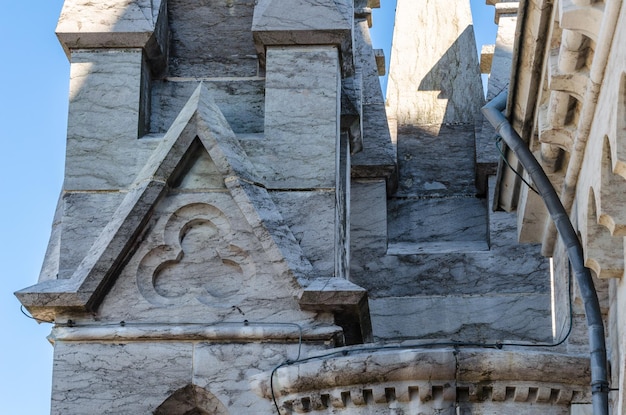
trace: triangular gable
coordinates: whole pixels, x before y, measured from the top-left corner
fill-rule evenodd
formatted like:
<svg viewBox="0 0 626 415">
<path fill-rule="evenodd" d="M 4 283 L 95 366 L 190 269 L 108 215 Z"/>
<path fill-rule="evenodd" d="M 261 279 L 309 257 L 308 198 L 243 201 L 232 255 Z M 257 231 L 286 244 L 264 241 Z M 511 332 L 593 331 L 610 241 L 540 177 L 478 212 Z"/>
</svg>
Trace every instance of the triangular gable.
<svg viewBox="0 0 626 415">
<path fill-rule="evenodd" d="M 138 241 L 156 206 L 179 175 L 185 160 L 193 150 L 192 146 L 199 141 L 224 179 L 226 187 L 260 242 L 277 273 L 301 287 L 305 286 L 312 267 L 263 186 L 256 180 L 253 167 L 221 112 L 209 96 L 207 89 L 200 84 L 138 176 L 111 221 L 104 229 L 70 279 L 45 281 L 17 292 L 18 298 L 36 318 L 52 319 L 58 311 L 94 311 L 115 281 L 119 272 L 137 247 Z"/>
</svg>

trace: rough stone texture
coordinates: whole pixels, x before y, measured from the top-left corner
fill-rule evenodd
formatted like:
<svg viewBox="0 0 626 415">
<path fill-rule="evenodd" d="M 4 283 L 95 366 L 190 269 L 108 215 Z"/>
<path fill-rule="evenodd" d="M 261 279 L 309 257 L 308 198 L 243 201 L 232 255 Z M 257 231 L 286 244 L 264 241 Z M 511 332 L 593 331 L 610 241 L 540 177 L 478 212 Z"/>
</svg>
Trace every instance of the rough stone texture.
<svg viewBox="0 0 626 415">
<path fill-rule="evenodd" d="M 448 216 L 441 216 L 442 202 L 436 198 L 419 200 L 401 199 L 389 200 L 388 234 L 389 238 L 386 256 L 374 255 L 374 246 L 353 244 L 351 280 L 369 291 L 374 336 L 382 338 L 452 338 L 466 341 L 479 338 L 483 340 L 509 339 L 547 341 L 551 338 L 549 279 L 548 262 L 537 254 L 537 247 L 517 245 L 514 215 L 503 212 L 488 212 L 485 206 L 487 200 L 450 198 L 449 203 L 454 203 L 458 210 L 451 209 Z M 423 321 L 436 321 L 438 324 L 412 324 L 417 315 Z M 477 213 L 474 230 L 470 225 L 471 212 Z M 415 225 L 405 223 L 412 218 L 416 221 Z M 429 204 L 433 206 L 430 211 L 423 209 Z M 444 232 L 456 227 L 457 231 Z"/>
<path fill-rule="evenodd" d="M 114 0 L 106 2 L 94 2 L 86 0 L 66 0 L 56 30 L 57 35 L 69 57 L 72 50 L 107 48 L 143 48 L 151 70 L 155 74 L 161 74 L 165 67 L 169 37 L 169 29 L 165 11 L 167 2 L 159 0 L 155 1 L 139 0 Z"/>
<path fill-rule="evenodd" d="M 420 344 L 407 345 L 405 350 L 389 351 L 359 349 L 353 353 L 347 348 L 322 360 L 312 359 L 276 370 L 272 389 L 268 383 L 269 373 L 255 376 L 254 389 L 261 396 L 276 396 L 285 412 L 328 411 L 350 414 L 428 413 L 439 414 L 470 413 L 493 414 L 500 412 L 522 414 L 569 414 L 569 403 L 579 404 L 584 395 L 582 383 L 590 379 L 585 359 L 553 353 L 520 351 L 449 350 L 437 348 L 428 351 L 420 350 Z M 570 376 L 578 378 L 576 383 L 571 383 Z M 356 388 L 353 382 L 363 386 Z M 342 372 L 342 377 L 333 375 Z"/>
<path fill-rule="evenodd" d="M 402 127 L 398 129 L 398 161 L 400 178 L 398 191 L 394 194 L 398 197 L 451 197 L 457 195 L 471 196 L 475 194 L 474 179 L 475 170 L 474 149 L 474 127 L 470 125 L 459 125 L 455 126 L 426 126 Z M 444 162 L 443 154 L 447 155 Z"/>
<path fill-rule="evenodd" d="M 87 413 L 116 414 L 127 412 L 140 413 L 149 413 L 154 409 L 167 397 L 169 393 L 190 382 L 190 369 L 193 350 L 193 344 L 184 345 L 173 343 L 148 344 L 144 343 L 126 344 L 76 344 L 59 342 L 55 346 L 55 355 L 53 373 L 54 380 L 53 385 L 51 414 Z"/>
<path fill-rule="evenodd" d="M 266 59 L 267 48 L 273 46 L 298 45 L 335 45 L 342 54 L 342 71 L 347 77 L 353 73 L 352 40 L 351 32 L 354 11 L 351 3 L 347 0 L 261 0 L 256 3 L 252 28 L 258 53 L 263 64 Z"/>
<path fill-rule="evenodd" d="M 390 297 L 370 299 L 370 306 L 374 333 L 378 339 L 392 338 L 431 339 L 449 338 L 460 341 L 492 342 L 506 340 L 527 340 L 541 342 L 551 341 L 549 308 L 550 298 L 548 293 L 541 295 L 534 294 L 529 298 L 520 294 L 508 295 L 501 293 L 497 296 L 489 296 L 481 294 L 456 296 L 447 293 L 441 296 Z"/>
<path fill-rule="evenodd" d="M 39 275 L 38 282 L 42 282 L 48 280 L 57 278 L 59 273 L 60 259 L 61 234 L 63 225 L 62 223 L 63 211 L 63 197 L 62 193 L 59 197 L 53 220 L 51 227 L 51 232 L 48 244 Z"/>
<path fill-rule="evenodd" d="M 397 185 L 396 151 L 392 143 L 384 105 L 384 100 L 380 86 L 376 61 L 373 51 L 366 20 L 359 19 L 355 20 L 355 48 L 357 52 L 355 59 L 356 72 L 362 74 L 363 88 L 362 114 L 363 144 L 363 150 L 353 155 L 351 162 L 352 178 L 385 178 L 390 193 Z"/>
<path fill-rule="evenodd" d="M 352 182 L 351 193 L 351 250 L 355 251 L 364 250 L 370 250 L 378 255 L 385 254 L 387 247 L 387 216 L 386 193 L 386 182 L 380 179 L 368 181 L 361 180 Z"/>
<path fill-rule="evenodd" d="M 470 196 L 456 198 L 452 200 L 444 199 L 399 200 L 389 206 L 388 229 L 388 236 L 391 243 L 408 243 L 451 242 L 475 242 L 484 245 L 484 249 L 488 249 L 487 240 L 487 232 L 486 201 Z"/>
</svg>

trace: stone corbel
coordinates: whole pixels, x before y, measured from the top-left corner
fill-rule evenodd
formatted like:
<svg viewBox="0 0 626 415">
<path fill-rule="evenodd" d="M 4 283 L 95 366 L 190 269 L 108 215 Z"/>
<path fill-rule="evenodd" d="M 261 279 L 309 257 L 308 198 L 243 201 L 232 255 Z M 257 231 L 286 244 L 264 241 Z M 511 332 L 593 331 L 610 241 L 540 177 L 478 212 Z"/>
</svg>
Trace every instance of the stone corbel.
<svg viewBox="0 0 626 415">
<path fill-rule="evenodd" d="M 335 45 L 340 48 L 342 60 L 342 73 L 344 77 L 349 76 L 354 72 L 354 66 L 352 50 L 352 26 L 349 15 L 340 10 L 335 0 L 258 0 L 254 12 L 252 30 L 254 40 L 261 66 L 265 66 L 266 46 Z"/>
<path fill-rule="evenodd" d="M 561 28 L 575 31 L 583 34 L 597 42 L 603 19 L 604 7 L 604 3 L 597 2 L 586 6 L 580 6 L 571 0 L 564 0 L 559 2 L 559 20 Z"/>
<path fill-rule="evenodd" d="M 495 8 L 494 23 L 499 26 L 499 20 L 502 15 L 515 16 L 517 15 L 519 8 L 519 2 L 495 2 Z"/>
<path fill-rule="evenodd" d="M 299 302 L 302 310 L 321 312 L 333 312 L 336 324 L 343 328 L 346 345 L 365 343 L 372 341 L 372 332 L 369 309 L 367 291 L 363 288 L 341 278 L 331 277 L 329 278 L 321 278 L 313 280 L 309 286 L 305 288 Z"/>
<path fill-rule="evenodd" d="M 144 0 L 109 0 L 105 2 L 95 2 L 87 0 L 66 0 L 63 7 L 56 30 L 57 36 L 69 58 L 71 50 L 82 49 L 143 49 L 153 75 L 159 75 L 166 69 L 169 32 L 167 14 L 167 0 L 148 1 Z"/>
</svg>

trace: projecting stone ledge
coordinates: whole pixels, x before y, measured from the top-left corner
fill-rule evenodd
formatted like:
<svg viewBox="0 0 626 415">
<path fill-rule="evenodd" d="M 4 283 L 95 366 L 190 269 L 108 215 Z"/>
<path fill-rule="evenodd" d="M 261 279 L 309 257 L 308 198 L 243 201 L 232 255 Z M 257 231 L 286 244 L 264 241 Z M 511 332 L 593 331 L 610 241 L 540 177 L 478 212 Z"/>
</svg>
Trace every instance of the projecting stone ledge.
<svg viewBox="0 0 626 415">
<path fill-rule="evenodd" d="M 372 337 L 372 332 L 367 294 L 366 290 L 342 278 L 331 277 L 316 279 L 305 289 L 299 301 L 301 309 L 309 311 L 324 312 L 332 312 L 335 316 L 335 323 L 344 329 L 345 344 L 358 344 L 371 341 Z"/>
<path fill-rule="evenodd" d="M 481 49 L 480 62 L 480 69 L 482 74 L 490 74 L 491 70 L 492 63 L 495 50 L 495 45 L 483 45 Z"/>
<path fill-rule="evenodd" d="M 66 53 L 69 58 L 70 50 L 77 49 L 141 48 L 145 51 L 153 73 L 158 73 L 165 69 L 169 34 L 169 29 L 166 10 L 167 2 L 159 0 L 148 2 L 136 0 L 112 0 L 105 2 L 95 2 L 87 0 L 65 0 L 56 30 L 57 35 Z"/>
<path fill-rule="evenodd" d="M 390 404 L 400 413 L 438 414 L 460 409 L 465 413 L 490 413 L 494 403 L 510 407 L 510 413 L 562 415 L 571 403 L 584 404 L 590 401 L 588 359 L 582 357 L 542 351 L 453 348 L 442 347 L 428 350 L 418 345 L 397 345 L 398 351 L 374 347 L 364 350 L 362 346 L 352 352 L 350 348 L 335 349 L 337 354 L 331 355 L 327 351 L 317 359 L 308 356 L 306 362 L 287 365 L 272 372 L 273 381 L 270 386 L 270 372 L 257 375 L 251 381 L 253 390 L 259 395 L 269 399 L 275 398 L 286 414 L 332 409 L 345 408 L 346 414 L 361 413 L 366 405 L 370 414 L 389 414 Z M 355 406 L 362 409 L 354 412 Z"/>
<path fill-rule="evenodd" d="M 339 46 L 344 57 L 344 72 L 352 73 L 353 69 L 351 56 L 352 52 L 351 23 L 339 9 L 333 0 L 259 0 L 255 6 L 252 27 L 255 45 L 263 67 L 265 63 L 266 46 L 312 45 L 335 45 Z M 305 20 L 303 16 L 309 16 Z"/>
</svg>

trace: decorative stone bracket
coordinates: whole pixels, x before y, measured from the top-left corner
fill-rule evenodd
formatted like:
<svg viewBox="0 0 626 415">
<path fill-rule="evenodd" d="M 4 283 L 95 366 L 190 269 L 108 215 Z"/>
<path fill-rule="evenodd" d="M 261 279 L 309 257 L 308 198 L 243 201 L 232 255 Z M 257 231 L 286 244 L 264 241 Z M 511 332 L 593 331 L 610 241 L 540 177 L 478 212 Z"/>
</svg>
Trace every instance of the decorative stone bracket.
<svg viewBox="0 0 626 415">
<path fill-rule="evenodd" d="M 342 327 L 344 331 L 345 343 L 349 345 L 354 344 L 359 344 L 372 341 L 372 330 L 369 311 L 367 292 L 364 288 L 358 286 L 342 278 L 331 277 L 323 279 L 316 279 L 305 289 L 300 299 L 300 306 L 302 310 L 325 312 L 333 312 L 336 324 Z"/>
<path fill-rule="evenodd" d="M 413 349 L 387 350 L 373 347 L 369 350 L 345 348 L 337 351 L 336 356 L 322 356 L 280 368 L 272 372 L 273 378 L 270 386 L 270 373 L 264 373 L 253 378 L 251 383 L 254 391 L 265 398 L 277 400 L 283 414 L 336 411 L 349 414 L 362 412 L 366 405 L 370 414 L 408 413 L 422 413 L 426 414 L 453 413 L 455 408 L 482 414 L 496 402 L 509 408 L 509 413 L 532 413 L 537 413 L 553 415 L 564 413 L 564 407 L 573 404 L 587 404 L 590 398 L 589 388 L 585 384 L 589 378 L 588 359 L 549 352 L 509 350 L 440 348 L 428 350 L 416 344 Z"/>
</svg>

